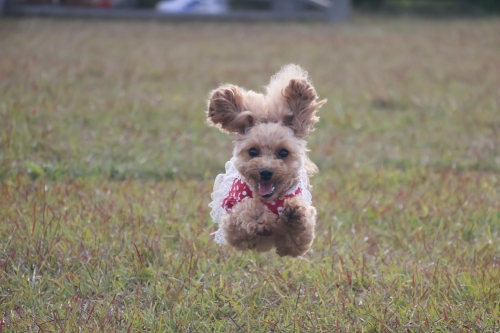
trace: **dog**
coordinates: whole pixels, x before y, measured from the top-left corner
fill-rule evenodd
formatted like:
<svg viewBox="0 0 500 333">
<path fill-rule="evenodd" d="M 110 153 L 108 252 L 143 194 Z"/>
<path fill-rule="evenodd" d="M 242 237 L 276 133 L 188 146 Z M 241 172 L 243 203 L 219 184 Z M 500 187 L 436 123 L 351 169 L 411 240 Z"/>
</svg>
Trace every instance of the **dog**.
<svg viewBox="0 0 500 333">
<path fill-rule="evenodd" d="M 221 245 L 228 244 L 238 250 L 255 250 L 261 252 L 275 248 L 278 255 L 296 257 L 301 256 L 309 250 L 315 237 L 316 209 L 312 206 L 309 177 L 318 171 L 317 167 L 307 156 L 308 150 L 304 139 L 314 128 L 314 124 L 319 120 L 316 113 L 327 101 L 320 100 L 310 80 L 307 72 L 297 65 L 288 64 L 272 77 L 263 94 L 245 90 L 235 85 L 225 84 L 211 92 L 206 113 L 208 124 L 217 127 L 223 132 L 235 134 L 233 156 L 226 164 L 226 173 L 218 175 L 215 181 L 211 205 L 211 217 L 220 227 L 215 234 L 215 241 Z"/>
</svg>

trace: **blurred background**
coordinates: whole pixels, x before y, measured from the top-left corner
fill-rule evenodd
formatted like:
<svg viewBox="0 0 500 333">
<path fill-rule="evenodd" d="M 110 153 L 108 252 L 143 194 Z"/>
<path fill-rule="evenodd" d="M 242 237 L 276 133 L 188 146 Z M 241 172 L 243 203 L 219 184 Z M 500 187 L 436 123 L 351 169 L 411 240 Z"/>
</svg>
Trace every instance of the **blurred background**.
<svg viewBox="0 0 500 333">
<path fill-rule="evenodd" d="M 372 11 L 381 11 L 393 13 L 404 13 L 402 12 L 417 14 L 439 14 L 443 15 L 458 14 L 481 14 L 499 12 L 500 10 L 500 3 L 495 0 L 433 0 L 429 1 L 425 0 L 352 0 L 353 6 L 359 10 Z"/>
<path fill-rule="evenodd" d="M 170 178 L 177 174 L 202 178 L 216 174 L 232 154 L 230 139 L 205 125 L 204 112 L 208 93 L 220 84 L 228 82 L 259 91 L 284 64 L 296 63 L 308 70 L 321 97 L 330 100 L 321 112 L 317 132 L 311 136 L 312 156 L 321 168 L 354 166 L 408 168 L 415 165 L 483 170 L 500 170 L 500 157 L 498 140 L 499 66 L 499 20 L 488 8 L 496 8 L 493 2 L 445 2 L 449 5 L 467 5 L 490 14 L 473 18 L 461 15 L 445 18 L 409 15 L 390 15 L 382 9 L 397 2 L 380 2 L 358 1 L 350 20 L 332 24 L 324 20 L 310 20 L 301 22 L 255 21 L 238 22 L 196 21 L 55 20 L 6 18 L 1 21 L 1 50 L 0 74 L 2 109 L 2 175 L 24 171 L 27 165 L 52 178 L 62 175 L 99 174 L 121 177 Z M 381 10 L 382 14 L 356 10 L 357 6 Z"/>
<path fill-rule="evenodd" d="M 95 0 L 4 0 L 9 15 L 0 18 L 0 296 L 0 332 L 42 331 L 167 332 L 497 332 L 500 321 L 500 67 L 499 0 L 424 1 L 241 1 L 177 1 L 160 4 L 153 0 L 123 2 Z M 297 63 L 307 70 L 320 97 L 329 99 L 319 112 L 320 121 L 307 139 L 311 159 L 319 166 L 319 173 L 312 178 L 313 203 L 317 209 L 316 239 L 311 250 L 301 259 L 280 258 L 273 253 L 238 252 L 216 244 L 211 235 L 216 229 L 208 207 L 214 179 L 232 155 L 232 137 L 206 125 L 205 113 L 209 92 L 225 82 L 261 92 L 273 74 L 287 63 Z"/>
<path fill-rule="evenodd" d="M 433 14 L 448 14 L 452 13 L 471 14 L 482 14 L 500 11 L 500 3 L 496 0 L 383 0 L 352 0 L 352 5 L 356 10 L 373 11 L 381 11 L 395 13 L 407 12 Z M 191 10 L 191 11 L 202 10 L 209 10 L 208 6 L 221 6 L 227 10 L 234 10 L 249 9 L 264 10 L 272 8 L 278 1 L 266 0 L 170 0 L 171 11 Z M 103 7 L 107 8 L 114 7 L 154 8 L 160 0 L 18 0 L 18 2 L 26 4 L 38 4 L 72 6 L 91 7 Z M 327 3 L 329 0 L 316 0 L 310 2 L 309 6 L 320 3 Z M 291 3 L 294 1 L 280 1 Z M 305 3 L 308 1 L 301 1 Z"/>
</svg>

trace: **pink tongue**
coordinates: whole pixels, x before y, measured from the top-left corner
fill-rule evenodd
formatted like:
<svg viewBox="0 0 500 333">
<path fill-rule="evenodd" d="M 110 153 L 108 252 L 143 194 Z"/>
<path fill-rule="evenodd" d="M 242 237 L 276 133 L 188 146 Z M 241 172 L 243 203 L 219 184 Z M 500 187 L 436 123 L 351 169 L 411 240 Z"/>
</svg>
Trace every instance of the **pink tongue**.
<svg viewBox="0 0 500 333">
<path fill-rule="evenodd" d="M 259 194 L 262 196 L 264 196 L 268 194 L 272 191 L 273 187 L 273 184 L 265 184 L 259 183 Z"/>
</svg>

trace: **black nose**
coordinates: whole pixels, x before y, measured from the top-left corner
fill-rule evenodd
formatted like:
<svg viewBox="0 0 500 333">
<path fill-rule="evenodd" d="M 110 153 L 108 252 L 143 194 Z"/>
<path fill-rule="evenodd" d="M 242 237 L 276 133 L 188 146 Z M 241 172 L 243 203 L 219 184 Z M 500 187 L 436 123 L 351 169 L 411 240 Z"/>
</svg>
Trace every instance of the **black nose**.
<svg viewBox="0 0 500 333">
<path fill-rule="evenodd" d="M 263 168 L 265 169 L 261 169 L 259 173 L 262 180 L 267 181 L 271 179 L 273 175 L 273 171 L 271 169 Z"/>
</svg>

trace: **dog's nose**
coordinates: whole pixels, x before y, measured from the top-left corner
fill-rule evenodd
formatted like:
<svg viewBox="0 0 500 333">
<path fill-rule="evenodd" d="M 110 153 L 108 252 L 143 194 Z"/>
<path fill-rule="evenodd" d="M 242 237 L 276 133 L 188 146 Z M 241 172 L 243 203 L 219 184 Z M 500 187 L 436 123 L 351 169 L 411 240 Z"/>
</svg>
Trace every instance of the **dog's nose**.
<svg viewBox="0 0 500 333">
<path fill-rule="evenodd" d="M 262 180 L 267 181 L 268 181 L 272 178 L 273 174 L 273 170 L 266 168 L 262 169 L 261 169 L 259 173 Z"/>
</svg>

